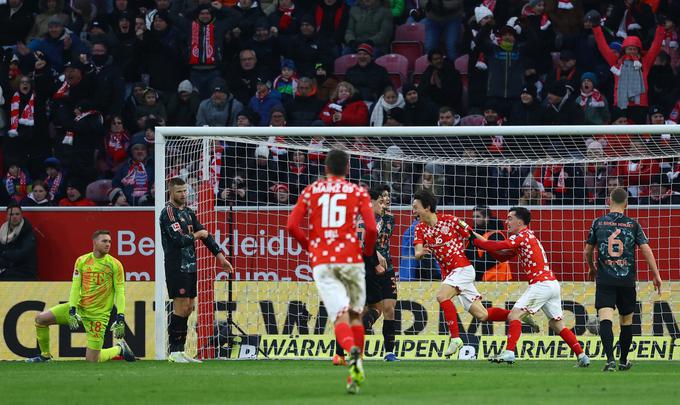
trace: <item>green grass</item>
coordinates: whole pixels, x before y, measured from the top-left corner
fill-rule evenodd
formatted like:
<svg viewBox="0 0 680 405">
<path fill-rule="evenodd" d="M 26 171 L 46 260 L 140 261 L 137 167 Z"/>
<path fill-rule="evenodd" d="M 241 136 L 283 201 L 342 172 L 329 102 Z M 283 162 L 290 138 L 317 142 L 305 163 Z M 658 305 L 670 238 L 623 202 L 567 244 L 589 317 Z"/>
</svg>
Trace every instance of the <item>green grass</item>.
<svg viewBox="0 0 680 405">
<path fill-rule="evenodd" d="M 602 373 L 600 360 L 587 369 L 574 368 L 574 363 L 565 361 L 522 361 L 510 366 L 477 361 L 402 362 L 398 363 L 366 362 L 367 379 L 358 396 L 349 396 L 345 391 L 346 367 L 332 367 L 329 361 L 218 361 L 201 364 L 172 364 L 154 361 L 141 361 L 133 364 L 117 361 L 101 364 L 89 364 L 82 361 L 56 361 L 46 364 L 27 364 L 16 362 L 0 362 L 0 404 L 104 404 L 183 404 L 187 403 L 252 404 L 258 403 L 289 404 L 369 403 L 373 405 L 430 403 L 466 404 L 493 403 L 497 404 L 556 403 L 620 403 L 670 404 L 680 400 L 680 363 L 668 361 L 658 362 L 637 362 L 630 372 Z"/>
</svg>

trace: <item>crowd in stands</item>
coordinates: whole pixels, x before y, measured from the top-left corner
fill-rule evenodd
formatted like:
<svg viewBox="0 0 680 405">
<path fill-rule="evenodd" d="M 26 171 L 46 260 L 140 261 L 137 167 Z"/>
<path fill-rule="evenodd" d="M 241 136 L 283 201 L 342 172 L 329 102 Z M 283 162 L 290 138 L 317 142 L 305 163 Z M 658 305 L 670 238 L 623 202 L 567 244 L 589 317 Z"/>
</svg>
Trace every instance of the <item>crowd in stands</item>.
<svg viewBox="0 0 680 405">
<path fill-rule="evenodd" d="M 0 7 L 0 134 L 2 139 L 0 205 L 14 200 L 24 206 L 153 205 L 153 145 L 156 126 L 319 126 L 349 126 L 546 125 L 675 124 L 680 118 L 680 1 L 676 0 L 445 0 L 213 0 L 7 0 Z M 640 160 L 601 164 L 540 165 L 531 167 L 485 167 L 410 163 L 399 159 L 406 145 L 394 144 L 380 151 L 369 139 L 358 137 L 345 148 L 384 154 L 387 159 L 353 158 L 351 177 L 365 183 L 389 183 L 395 204 L 408 204 L 417 188 L 429 187 L 447 204 L 592 204 L 606 201 L 606 190 L 614 183 L 626 186 L 636 202 L 677 203 L 679 161 Z M 323 155 L 260 145 L 242 150 L 226 143 L 220 147 L 218 200 L 222 203 L 289 205 L 301 189 L 319 176 Z M 676 140 L 667 135 L 635 136 L 584 137 L 577 145 L 563 145 L 595 160 L 619 151 L 648 150 Z M 393 58 L 395 32 L 405 25 L 424 35 L 414 42 L 419 54 Z M 506 155 L 513 147 L 500 135 L 483 146 L 464 151 L 469 155 Z M 390 59 L 409 63 L 406 71 L 394 68 Z M 338 146 L 320 137 L 311 141 L 324 146 Z"/>
</svg>

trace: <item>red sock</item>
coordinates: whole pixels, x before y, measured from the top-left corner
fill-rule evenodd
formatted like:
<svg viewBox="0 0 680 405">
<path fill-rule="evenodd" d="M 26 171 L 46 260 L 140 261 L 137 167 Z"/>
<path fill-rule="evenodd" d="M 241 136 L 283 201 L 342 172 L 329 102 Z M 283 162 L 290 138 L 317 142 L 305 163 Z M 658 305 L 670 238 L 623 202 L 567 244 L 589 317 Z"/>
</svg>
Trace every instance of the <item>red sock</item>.
<svg viewBox="0 0 680 405">
<path fill-rule="evenodd" d="M 517 342 L 521 334 L 522 326 L 521 321 L 517 320 L 514 320 L 509 322 L 509 329 L 506 350 L 513 351 L 515 350 Z"/>
<path fill-rule="evenodd" d="M 509 313 L 510 313 L 510 310 L 502 309 L 503 308 L 489 307 L 491 308 L 487 308 L 488 316 L 487 321 L 493 322 L 506 321 Z"/>
<path fill-rule="evenodd" d="M 354 342 L 354 344 L 361 349 L 361 353 L 363 353 L 364 347 L 365 333 L 364 326 L 362 325 L 354 325 L 350 328 L 353 334 Z"/>
<path fill-rule="evenodd" d="M 355 344 L 352 331 L 348 323 L 339 323 L 335 325 L 335 335 L 338 342 L 343 349 L 348 353 Z"/>
<path fill-rule="evenodd" d="M 440 306 L 444 313 L 444 316 L 450 332 L 450 336 L 453 338 L 459 337 L 459 332 L 457 316 L 457 312 L 455 306 L 450 299 L 440 302 Z"/>
<path fill-rule="evenodd" d="M 576 338 L 576 337 L 570 329 L 565 328 L 560 331 L 560 335 L 562 338 L 570 347 L 577 356 L 584 352 Z"/>
</svg>

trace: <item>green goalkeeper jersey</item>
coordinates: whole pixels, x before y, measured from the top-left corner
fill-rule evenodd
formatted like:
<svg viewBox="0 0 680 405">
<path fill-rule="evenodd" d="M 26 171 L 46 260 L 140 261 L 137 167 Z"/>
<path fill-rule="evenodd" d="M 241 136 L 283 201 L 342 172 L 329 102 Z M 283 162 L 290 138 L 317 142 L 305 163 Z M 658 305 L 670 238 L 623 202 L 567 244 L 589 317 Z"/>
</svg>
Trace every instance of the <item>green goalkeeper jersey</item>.
<svg viewBox="0 0 680 405">
<path fill-rule="evenodd" d="M 117 312 L 121 314 L 125 314 L 125 298 L 124 287 L 125 275 L 123 267 L 120 261 L 108 254 L 102 258 L 96 258 L 92 252 L 81 256 L 76 260 L 69 299 L 69 306 L 78 308 L 78 312 L 82 317 L 93 318 L 108 317 L 114 304 L 114 295 Z"/>
</svg>

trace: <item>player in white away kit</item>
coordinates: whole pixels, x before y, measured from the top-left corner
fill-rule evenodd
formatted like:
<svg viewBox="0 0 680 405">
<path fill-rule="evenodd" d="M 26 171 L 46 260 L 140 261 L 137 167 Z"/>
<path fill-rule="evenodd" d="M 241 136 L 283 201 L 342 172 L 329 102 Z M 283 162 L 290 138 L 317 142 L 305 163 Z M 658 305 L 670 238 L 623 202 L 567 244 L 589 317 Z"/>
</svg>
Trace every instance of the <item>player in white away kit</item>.
<svg viewBox="0 0 680 405">
<path fill-rule="evenodd" d="M 547 256 L 539 240 L 528 227 L 531 217 L 529 210 L 523 207 L 514 207 L 509 210 L 506 222 L 510 236 L 507 240 L 499 241 L 488 241 L 480 234 L 472 232 L 476 238 L 473 243 L 478 247 L 487 251 L 495 258 L 500 261 L 506 261 L 514 256 L 518 256 L 521 267 L 529 278 L 529 287 L 516 303 L 508 316 L 509 328 L 506 350 L 491 360 L 499 363 L 503 362 L 514 363 L 516 345 L 521 333 L 521 325 L 520 318 L 527 313 L 533 314 L 542 309 L 549 319 L 549 325 L 554 332 L 560 335 L 577 356 L 579 367 L 588 367 L 591 361 L 583 351 L 575 336 L 571 330 L 564 326 L 560 286 L 549 267 Z"/>
<path fill-rule="evenodd" d="M 433 254 L 440 267 L 443 281 L 436 297 L 444 314 L 450 333 L 450 343 L 444 354 L 449 357 L 458 352 L 463 345 L 459 332 L 457 314 L 452 298 L 457 296 L 466 311 L 480 321 L 505 322 L 510 311 L 502 308 L 485 308 L 480 301 L 482 297 L 474 285 L 475 277 L 475 271 L 465 254 L 465 248 L 471 229 L 466 223 L 453 215 L 441 214 L 436 213 L 437 198 L 428 190 L 421 190 L 414 195 L 413 208 L 414 213 L 420 221 L 415 227 L 414 236 L 415 258 L 419 260 L 429 254 Z M 523 321 L 533 325 L 533 319 L 528 318 Z"/>
<path fill-rule="evenodd" d="M 315 182 L 304 189 L 288 220 L 287 228 L 290 233 L 309 253 L 312 264 L 313 276 L 320 296 L 330 316 L 334 319 L 336 339 L 344 350 L 350 353 L 347 389 L 349 393 L 357 393 L 361 384 L 365 378 L 361 358 L 364 346 L 364 329 L 361 318 L 366 296 L 364 257 L 373 256 L 377 234 L 377 227 L 369 195 L 365 189 L 344 179 L 349 168 L 349 157 L 345 152 L 338 150 L 331 150 L 326 157 L 326 178 Z M 361 243 L 357 235 L 357 218 L 360 213 L 364 220 L 364 247 L 362 252 Z M 309 218 L 309 240 L 300 226 L 306 213 Z"/>
</svg>

